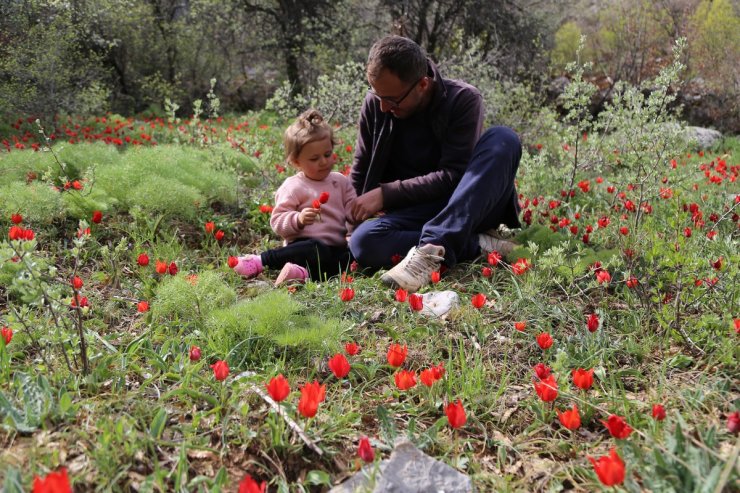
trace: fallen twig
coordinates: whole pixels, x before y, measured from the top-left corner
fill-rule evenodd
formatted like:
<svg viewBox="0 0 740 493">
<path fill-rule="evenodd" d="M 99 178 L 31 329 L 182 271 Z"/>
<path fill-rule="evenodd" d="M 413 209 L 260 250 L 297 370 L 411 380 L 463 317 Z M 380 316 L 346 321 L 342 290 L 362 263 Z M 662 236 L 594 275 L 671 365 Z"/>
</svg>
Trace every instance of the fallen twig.
<svg viewBox="0 0 740 493">
<path fill-rule="evenodd" d="M 276 411 L 277 413 L 288 425 L 304 442 L 308 447 L 320 456 L 322 456 L 323 452 L 306 434 L 299 424 L 295 422 L 292 418 L 285 413 L 282 407 L 260 388 L 251 382 L 246 383 L 252 391 L 256 393 Z M 251 371 L 246 371 L 239 374 L 235 377 L 236 381 L 253 376 L 256 374 Z"/>
</svg>

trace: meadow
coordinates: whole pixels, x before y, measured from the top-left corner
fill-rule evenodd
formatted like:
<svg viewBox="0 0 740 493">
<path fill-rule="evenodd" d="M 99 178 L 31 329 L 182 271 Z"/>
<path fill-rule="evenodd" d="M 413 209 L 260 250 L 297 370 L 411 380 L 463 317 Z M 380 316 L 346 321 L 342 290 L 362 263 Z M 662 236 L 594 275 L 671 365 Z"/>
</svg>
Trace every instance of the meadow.
<svg viewBox="0 0 740 493">
<path fill-rule="evenodd" d="M 326 491 L 370 463 L 386 458 L 400 437 L 471 477 L 477 491 L 616 491 L 737 492 L 740 416 L 737 357 L 740 332 L 738 138 L 726 138 L 710 149 L 698 149 L 667 112 L 667 83 L 649 96 L 625 87 L 611 109 L 596 119 L 583 117 L 585 85 L 572 84 L 569 111 L 558 127 L 527 140 L 517 179 L 524 228 L 515 235 L 520 247 L 503 259 L 492 252 L 444 273 L 422 292 L 452 290 L 461 303 L 442 317 L 421 314 L 416 296 L 383 287 L 377 275 L 354 265 L 339 278 L 289 287 L 273 288 L 274 271 L 247 282 L 232 271 L 234 257 L 281 244 L 268 225 L 273 192 L 292 171 L 283 161 L 280 141 L 286 121 L 269 112 L 181 119 L 172 117 L 62 116 L 46 129 L 29 116 L 4 125 L 0 161 L 0 222 L 6 233 L 0 243 L 0 476 L 5 492 L 32 491 L 33 484 L 65 472 L 75 491 L 236 491 L 247 476 L 270 491 Z M 347 172 L 352 161 L 355 128 L 337 127 L 338 170 Z"/>
</svg>

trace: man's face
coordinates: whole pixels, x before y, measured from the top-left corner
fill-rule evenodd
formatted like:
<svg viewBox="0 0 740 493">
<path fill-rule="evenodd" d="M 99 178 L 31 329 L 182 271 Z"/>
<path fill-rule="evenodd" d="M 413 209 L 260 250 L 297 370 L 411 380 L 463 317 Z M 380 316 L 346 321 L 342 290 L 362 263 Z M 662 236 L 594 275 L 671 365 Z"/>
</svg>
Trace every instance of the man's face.
<svg viewBox="0 0 740 493">
<path fill-rule="evenodd" d="M 427 77 L 423 77 L 414 83 L 410 83 L 402 81 L 394 74 L 387 70 L 381 70 L 378 76 L 373 79 L 368 78 L 373 93 L 380 103 L 380 109 L 384 112 L 389 112 L 395 117 L 401 119 L 407 118 L 423 108 L 428 101 L 427 94 L 430 88 L 430 82 Z"/>
</svg>

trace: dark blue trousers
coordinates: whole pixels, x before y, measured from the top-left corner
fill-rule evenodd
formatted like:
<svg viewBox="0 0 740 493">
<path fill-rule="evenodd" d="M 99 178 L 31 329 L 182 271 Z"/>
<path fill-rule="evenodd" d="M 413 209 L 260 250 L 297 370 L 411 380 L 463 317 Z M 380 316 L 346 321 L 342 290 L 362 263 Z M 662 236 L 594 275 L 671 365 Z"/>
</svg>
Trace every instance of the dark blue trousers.
<svg viewBox="0 0 740 493">
<path fill-rule="evenodd" d="M 492 127 L 483 133 L 476 145 L 470 162 L 462 178 L 449 200 L 425 203 L 391 211 L 379 218 L 362 223 L 353 232 L 349 244 L 353 256 L 362 267 L 377 268 L 389 268 L 392 264 L 391 258 L 395 255 L 405 256 L 411 247 L 426 244 L 442 245 L 445 249 L 445 264 L 451 267 L 462 261 L 472 260 L 480 254 L 477 234 L 503 224 L 511 228 L 520 227 L 518 197 L 514 182 L 522 152 L 520 140 L 514 131 L 506 127 Z"/>
</svg>

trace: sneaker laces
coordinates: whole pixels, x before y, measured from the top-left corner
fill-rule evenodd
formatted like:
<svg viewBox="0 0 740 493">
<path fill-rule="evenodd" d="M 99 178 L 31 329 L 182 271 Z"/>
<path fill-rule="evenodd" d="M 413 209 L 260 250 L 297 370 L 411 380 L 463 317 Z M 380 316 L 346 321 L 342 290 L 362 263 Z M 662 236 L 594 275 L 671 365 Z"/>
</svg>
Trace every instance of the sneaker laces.
<svg viewBox="0 0 740 493">
<path fill-rule="evenodd" d="M 439 266 L 444 259 L 445 258 L 424 251 L 417 248 L 414 253 L 409 257 L 407 265 L 402 267 L 413 276 L 419 278 L 424 278 L 432 272 L 439 268 Z"/>
</svg>

